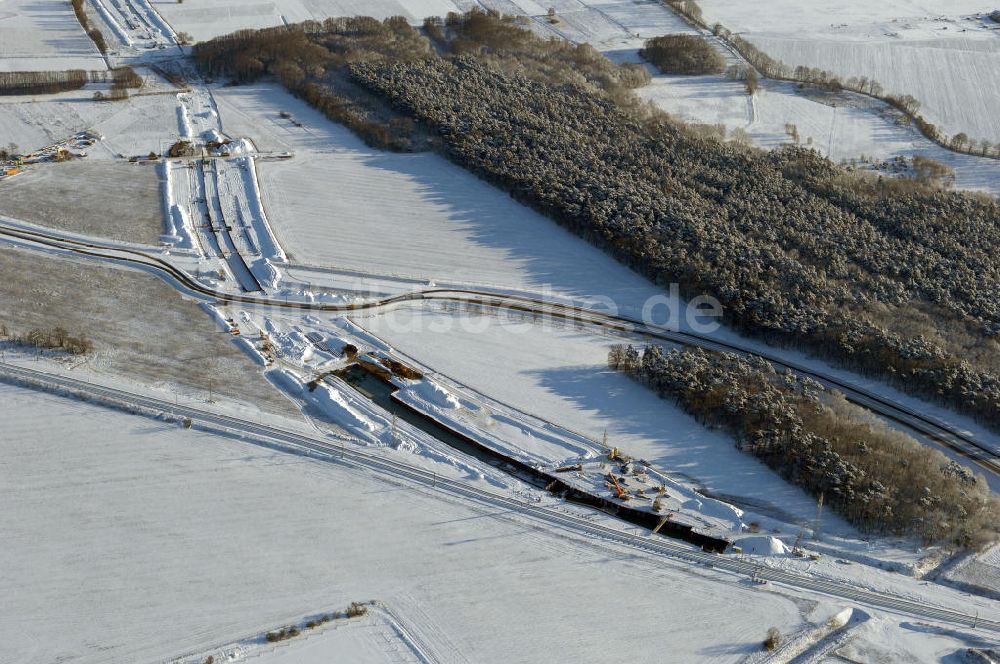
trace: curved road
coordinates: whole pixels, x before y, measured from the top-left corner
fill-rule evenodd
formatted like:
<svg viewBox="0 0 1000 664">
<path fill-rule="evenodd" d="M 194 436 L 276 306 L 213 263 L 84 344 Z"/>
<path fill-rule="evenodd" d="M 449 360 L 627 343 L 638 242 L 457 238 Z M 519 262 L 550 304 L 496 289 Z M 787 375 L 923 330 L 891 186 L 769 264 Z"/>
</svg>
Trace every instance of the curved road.
<svg viewBox="0 0 1000 664">
<path fill-rule="evenodd" d="M 483 290 L 434 288 L 408 292 L 377 300 L 340 304 L 288 301 L 261 296 L 220 291 L 207 287 L 168 261 L 136 249 L 74 239 L 30 229 L 0 223 L 0 235 L 95 259 L 110 260 L 153 270 L 190 294 L 225 302 L 286 309 L 347 313 L 354 311 L 371 311 L 401 303 L 425 300 L 440 300 L 500 308 L 569 321 L 682 345 L 763 358 L 777 367 L 791 370 L 842 392 L 849 401 L 900 424 L 965 457 L 990 474 L 1000 477 L 1000 460 L 995 450 L 964 433 L 922 413 L 870 391 L 779 356 L 695 333 L 672 330 L 625 316 L 613 315 L 567 304 L 524 296 Z"/>
<path fill-rule="evenodd" d="M 800 573 L 768 568 L 730 556 L 703 552 L 691 546 L 653 535 L 637 535 L 604 525 L 556 508 L 529 503 L 457 480 L 444 478 L 430 471 L 355 447 L 349 447 L 317 434 L 311 435 L 174 403 L 119 389 L 0 362 L 0 373 L 10 381 L 45 386 L 63 392 L 75 393 L 115 407 L 125 405 L 153 411 L 157 414 L 167 413 L 179 419 L 189 417 L 204 428 L 242 436 L 255 443 L 379 473 L 491 507 L 505 509 L 521 518 L 527 518 L 547 527 L 685 562 L 713 568 L 745 577 L 753 575 L 781 585 L 837 597 L 868 606 L 968 627 L 976 627 L 1000 633 L 1000 620 L 965 613 L 896 594 L 859 588 L 848 582 L 814 577 Z"/>
</svg>

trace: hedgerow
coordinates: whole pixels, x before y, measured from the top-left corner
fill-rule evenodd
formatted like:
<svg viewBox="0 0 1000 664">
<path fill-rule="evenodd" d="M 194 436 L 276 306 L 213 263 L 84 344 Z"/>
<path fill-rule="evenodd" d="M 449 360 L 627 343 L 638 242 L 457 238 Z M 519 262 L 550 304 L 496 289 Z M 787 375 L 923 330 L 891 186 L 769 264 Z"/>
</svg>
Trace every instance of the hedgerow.
<svg viewBox="0 0 1000 664">
<path fill-rule="evenodd" d="M 848 404 L 840 394 L 829 392 L 813 380 L 779 372 L 765 360 L 700 350 L 664 352 L 659 346 L 648 346 L 641 354 L 635 347 L 617 345 L 609 352 L 609 366 L 635 377 L 706 424 L 721 428 L 733 435 L 741 449 L 756 456 L 788 480 L 819 497 L 863 532 L 915 536 L 927 543 L 945 541 L 966 547 L 976 547 L 995 540 L 1000 522 L 1000 502 L 993 496 L 984 478 L 900 432 L 871 424 L 865 412 Z"/>
</svg>

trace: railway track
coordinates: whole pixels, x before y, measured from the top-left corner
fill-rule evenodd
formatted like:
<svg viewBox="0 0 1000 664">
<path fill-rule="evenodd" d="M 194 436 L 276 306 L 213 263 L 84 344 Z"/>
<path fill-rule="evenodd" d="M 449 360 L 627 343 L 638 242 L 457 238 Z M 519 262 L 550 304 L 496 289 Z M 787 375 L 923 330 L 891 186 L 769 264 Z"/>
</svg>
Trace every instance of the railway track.
<svg viewBox="0 0 1000 664">
<path fill-rule="evenodd" d="M 17 380 L 42 382 L 69 390 L 198 420 L 199 424 L 241 434 L 257 443 L 392 477 L 409 484 L 444 492 L 464 501 L 507 510 L 521 518 L 596 541 L 625 547 L 690 564 L 702 565 L 743 576 L 752 574 L 780 585 L 806 590 L 924 618 L 1000 632 L 1000 620 L 987 619 L 899 595 L 863 589 L 844 582 L 766 568 L 734 558 L 706 553 L 663 539 L 624 532 L 549 506 L 531 504 L 459 481 L 440 477 L 429 471 L 315 435 L 308 435 L 78 380 L 0 363 L 0 374 Z M 825 374 L 767 353 L 693 333 L 675 331 L 623 316 L 614 316 L 580 307 L 529 297 L 469 289 L 429 289 L 366 302 L 341 305 L 273 300 L 264 295 L 229 293 L 208 288 L 169 262 L 141 251 L 66 238 L 0 224 L 0 235 L 97 260 L 109 260 L 154 272 L 191 295 L 250 306 L 346 313 L 354 311 L 369 311 L 408 302 L 442 300 L 525 312 L 677 344 L 762 357 L 778 367 L 787 368 L 841 390 L 849 400 L 904 425 L 965 456 L 989 472 L 1000 475 L 996 452 L 969 436 L 908 407 Z M 130 11 L 154 33 L 164 33 L 132 0 L 124 0 Z M 138 0 L 152 12 L 156 10 L 144 0 Z M 166 40 L 176 45 L 173 35 L 165 34 Z"/>
<path fill-rule="evenodd" d="M 443 477 L 425 469 L 331 439 L 264 424 L 85 381 L 0 362 L 0 376 L 15 383 L 26 383 L 81 395 L 119 407 L 123 404 L 179 418 L 189 417 L 204 428 L 239 435 L 250 442 L 335 463 L 352 469 L 365 470 L 492 508 L 506 509 L 517 518 L 528 519 L 545 527 L 586 537 L 590 540 L 621 546 L 685 563 L 709 567 L 743 577 L 754 575 L 780 585 L 840 598 L 868 606 L 958 625 L 1000 632 L 1000 621 L 930 604 L 919 599 L 861 588 L 846 582 L 764 567 L 729 556 L 710 553 L 654 535 L 639 535 L 593 521 L 555 507 L 527 502 L 461 481 Z"/>
<path fill-rule="evenodd" d="M 681 345 L 763 358 L 777 367 L 790 370 L 838 390 L 851 402 L 912 430 L 932 441 L 965 457 L 992 475 L 1000 476 L 1000 458 L 995 450 L 972 437 L 925 414 L 858 386 L 774 354 L 691 332 L 677 331 L 625 316 L 613 315 L 576 306 L 527 296 L 458 288 L 433 288 L 414 291 L 375 300 L 344 304 L 304 302 L 272 299 L 264 295 L 230 293 L 209 288 L 164 259 L 138 250 L 70 238 L 0 223 L 0 235 L 84 256 L 140 266 L 166 277 L 190 294 L 227 303 L 238 303 L 258 307 L 337 313 L 372 311 L 404 303 L 437 300 L 462 303 L 544 316 L 579 324 Z"/>
</svg>

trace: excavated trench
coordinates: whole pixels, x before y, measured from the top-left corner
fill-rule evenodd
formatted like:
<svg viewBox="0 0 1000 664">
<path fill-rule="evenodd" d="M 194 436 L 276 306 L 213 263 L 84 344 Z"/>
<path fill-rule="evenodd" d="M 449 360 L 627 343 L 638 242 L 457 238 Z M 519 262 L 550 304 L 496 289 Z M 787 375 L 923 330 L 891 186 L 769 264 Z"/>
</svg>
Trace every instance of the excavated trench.
<svg viewBox="0 0 1000 664">
<path fill-rule="evenodd" d="M 491 465 L 531 485 L 561 496 L 567 501 L 592 507 L 628 522 L 657 532 L 663 536 L 682 540 L 696 545 L 707 551 L 721 553 L 731 544 L 728 540 L 701 533 L 686 524 L 663 520 L 659 515 L 620 504 L 611 499 L 585 492 L 567 483 L 556 474 L 532 466 L 518 459 L 505 455 L 453 430 L 426 414 L 398 400 L 395 395 L 398 388 L 390 382 L 389 373 L 365 362 L 352 364 L 333 373 L 386 411 L 457 450 Z"/>
</svg>

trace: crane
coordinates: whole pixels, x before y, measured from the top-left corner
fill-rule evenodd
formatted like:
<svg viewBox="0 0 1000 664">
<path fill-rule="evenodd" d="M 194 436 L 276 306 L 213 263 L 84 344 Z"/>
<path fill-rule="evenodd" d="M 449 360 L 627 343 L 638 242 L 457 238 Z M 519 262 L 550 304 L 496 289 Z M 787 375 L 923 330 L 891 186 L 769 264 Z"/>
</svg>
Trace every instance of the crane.
<svg viewBox="0 0 1000 664">
<path fill-rule="evenodd" d="M 608 473 L 607 478 L 609 488 L 613 488 L 617 493 L 617 497 L 622 500 L 628 500 L 629 498 L 628 493 L 621 486 L 613 473 Z"/>
</svg>

